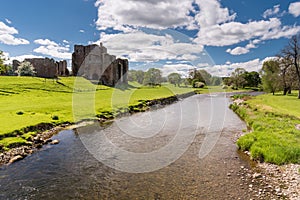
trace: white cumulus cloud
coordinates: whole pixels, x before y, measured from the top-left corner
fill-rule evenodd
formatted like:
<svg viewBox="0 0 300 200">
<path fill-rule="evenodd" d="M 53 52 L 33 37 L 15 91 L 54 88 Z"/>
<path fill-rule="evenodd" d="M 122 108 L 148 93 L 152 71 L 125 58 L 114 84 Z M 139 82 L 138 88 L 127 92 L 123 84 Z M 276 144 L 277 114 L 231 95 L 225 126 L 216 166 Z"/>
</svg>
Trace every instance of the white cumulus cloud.
<svg viewBox="0 0 300 200">
<path fill-rule="evenodd" d="M 61 59 L 68 59 L 68 60 L 72 58 L 72 54 L 71 56 L 69 45 L 62 45 L 58 44 L 55 42 L 48 39 L 38 39 L 33 42 L 40 45 L 42 45 L 32 51 L 39 53 L 44 55 L 53 57 Z"/>
<path fill-rule="evenodd" d="M 260 40 L 256 40 L 258 39 L 251 41 L 244 47 L 237 47 L 233 49 L 227 49 L 226 52 L 231 54 L 232 55 L 239 55 L 246 54 L 251 51 L 250 50 L 250 49 L 257 48 L 256 44 L 259 44 Z"/>
<path fill-rule="evenodd" d="M 5 18 L 5 21 L 9 24 L 13 23 L 9 20 L 10 19 Z"/>
<path fill-rule="evenodd" d="M 192 4 L 194 0 L 184 0 L 186 1 L 178 0 L 117 0 L 97 0 L 94 6 L 98 7 L 98 18 L 96 22 L 97 27 L 101 30 L 105 30 L 109 28 L 126 32 L 132 31 L 132 28 L 141 27 L 154 28 L 158 29 L 167 28 L 172 28 L 179 27 L 188 26 L 193 23 L 193 18 L 189 14 L 193 9 L 194 11 Z"/>
<path fill-rule="evenodd" d="M 275 5 L 272 9 L 268 9 L 263 13 L 263 17 L 266 18 L 270 16 L 273 16 L 279 13 L 280 9 L 280 5 Z"/>
<path fill-rule="evenodd" d="M 227 49 L 226 52 L 231 54 L 234 55 L 240 55 L 248 53 L 250 50 L 244 47 L 237 47 L 233 49 Z"/>
<path fill-rule="evenodd" d="M 200 29 L 198 33 L 198 37 L 194 41 L 198 43 L 203 45 L 214 46 L 222 46 L 233 45 L 243 41 L 247 41 L 253 39 L 266 40 L 273 39 L 277 39 L 283 37 L 289 37 L 296 34 L 296 33 L 300 32 L 300 26 L 282 26 L 281 21 L 276 18 L 271 18 L 268 20 L 253 21 L 246 23 L 234 22 L 230 22 L 219 25 L 215 25 Z"/>
<path fill-rule="evenodd" d="M 100 40 L 108 49 L 109 53 L 115 55 L 119 57 L 127 57 L 130 61 L 139 62 L 155 62 L 161 60 L 169 60 L 173 59 L 178 60 L 192 60 L 198 57 L 194 55 L 201 53 L 203 50 L 203 46 L 198 44 L 192 43 L 188 43 L 176 41 L 172 36 L 167 34 L 163 35 L 157 35 L 153 34 L 145 33 L 141 31 L 137 31 L 133 32 L 127 33 L 109 34 L 103 33 L 102 32 Z"/>
<path fill-rule="evenodd" d="M 13 27 L 11 27 L 0 21 L 0 43 L 6 44 L 9 45 L 16 45 L 27 44 L 31 43 L 27 40 L 22 38 L 18 38 L 13 35 L 18 34 L 18 30 Z"/>
<path fill-rule="evenodd" d="M 300 16 L 300 2 L 295 2 L 290 4 L 288 9 L 289 13 L 293 15 L 295 17 L 296 17 Z"/>
<path fill-rule="evenodd" d="M 200 11 L 195 17 L 196 22 L 200 27 L 201 28 L 210 27 L 214 25 L 220 24 L 234 20 L 236 16 L 236 13 L 230 14 L 228 8 L 222 8 L 220 2 L 216 0 L 196 0 L 195 3 L 199 5 Z"/>
</svg>

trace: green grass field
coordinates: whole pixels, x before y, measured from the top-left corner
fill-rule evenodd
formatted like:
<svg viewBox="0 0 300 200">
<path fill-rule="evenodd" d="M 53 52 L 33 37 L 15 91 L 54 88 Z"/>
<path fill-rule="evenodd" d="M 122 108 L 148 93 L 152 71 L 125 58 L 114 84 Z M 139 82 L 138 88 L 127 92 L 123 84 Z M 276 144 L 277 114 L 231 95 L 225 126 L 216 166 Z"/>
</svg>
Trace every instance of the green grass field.
<svg viewBox="0 0 300 200">
<path fill-rule="evenodd" d="M 252 159 L 263 161 L 280 165 L 290 163 L 300 163 L 300 132 L 295 126 L 300 123 L 300 101 L 297 97 L 296 92 L 288 96 L 283 96 L 278 94 L 274 96 L 269 94 L 258 96 L 246 101 L 245 105 L 241 106 L 230 106 L 236 112 L 247 122 L 248 126 L 252 128 L 253 131 L 241 137 L 237 142 L 238 147 L 243 150 L 250 151 Z"/>
</svg>

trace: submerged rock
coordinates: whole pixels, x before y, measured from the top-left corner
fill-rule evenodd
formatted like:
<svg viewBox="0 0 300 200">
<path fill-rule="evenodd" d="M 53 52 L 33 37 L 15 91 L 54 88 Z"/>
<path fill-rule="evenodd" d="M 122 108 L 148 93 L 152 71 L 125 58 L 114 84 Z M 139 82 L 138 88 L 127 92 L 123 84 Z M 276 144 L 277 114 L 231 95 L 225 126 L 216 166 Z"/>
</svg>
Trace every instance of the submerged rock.
<svg viewBox="0 0 300 200">
<path fill-rule="evenodd" d="M 24 158 L 22 157 L 24 156 L 18 155 L 14 157 L 9 160 L 9 163 L 13 163 Z"/>
<path fill-rule="evenodd" d="M 49 143 L 53 145 L 59 144 L 59 140 L 55 139 L 57 140 L 53 140 L 52 142 Z"/>
</svg>

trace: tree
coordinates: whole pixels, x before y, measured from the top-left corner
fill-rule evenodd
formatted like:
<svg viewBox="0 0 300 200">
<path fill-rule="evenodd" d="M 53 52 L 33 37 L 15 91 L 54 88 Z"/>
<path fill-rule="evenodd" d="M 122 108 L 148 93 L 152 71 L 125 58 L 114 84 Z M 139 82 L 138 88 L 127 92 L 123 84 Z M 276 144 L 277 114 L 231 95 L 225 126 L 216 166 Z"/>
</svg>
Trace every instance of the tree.
<svg viewBox="0 0 300 200">
<path fill-rule="evenodd" d="M 293 36 L 289 42 L 289 44 L 282 50 L 282 54 L 286 57 L 292 60 L 293 64 L 294 68 L 295 66 L 296 73 L 298 80 L 298 99 L 300 99 L 300 68 L 299 64 L 300 56 L 300 33 L 299 35 Z"/>
<path fill-rule="evenodd" d="M 281 81 L 280 74 L 280 70 L 279 63 L 275 60 L 264 61 L 263 66 L 261 71 L 262 77 L 262 81 L 263 87 L 265 91 L 273 93 L 273 94 L 280 89 Z"/>
<path fill-rule="evenodd" d="M 203 70 L 198 70 L 194 69 L 189 72 L 189 79 L 188 79 L 190 83 L 191 84 L 196 81 L 205 83 L 206 85 L 210 85 L 212 75 L 207 72 L 208 71 L 201 69 Z"/>
<path fill-rule="evenodd" d="M 211 76 L 210 85 L 214 86 L 218 86 L 221 85 L 222 81 L 222 78 L 221 77 L 213 76 L 212 78 Z"/>
<path fill-rule="evenodd" d="M 229 86 L 231 86 L 233 83 L 231 77 L 224 77 L 223 80 L 223 84 Z"/>
<path fill-rule="evenodd" d="M 34 76 L 36 73 L 34 68 L 30 62 L 25 61 L 21 63 L 16 72 L 19 76 Z"/>
<path fill-rule="evenodd" d="M 3 51 L 0 50 L 0 66 L 3 66 L 4 64 L 4 58 Z"/>
<path fill-rule="evenodd" d="M 162 77 L 161 73 L 162 74 L 160 70 L 155 68 L 150 68 L 146 73 L 145 71 L 143 83 L 145 85 L 153 85 L 151 86 L 160 85 L 161 83 Z"/>
<path fill-rule="evenodd" d="M 245 80 L 244 86 L 247 87 L 245 86 L 250 87 L 258 87 L 259 84 L 261 84 L 261 79 L 259 73 L 254 71 L 250 72 L 245 71 L 244 75 L 243 73 L 242 75 Z"/>
<path fill-rule="evenodd" d="M 143 84 L 145 73 L 145 72 L 141 70 L 137 70 L 139 71 L 136 71 L 136 81 L 141 84 Z"/>
<path fill-rule="evenodd" d="M 135 81 L 141 84 L 143 84 L 144 76 L 144 72 L 141 70 L 129 70 L 128 73 L 128 81 Z"/>
<path fill-rule="evenodd" d="M 282 79 L 283 93 L 283 95 L 286 95 L 287 93 L 291 93 L 292 85 L 292 76 L 291 71 L 293 70 L 290 70 L 293 63 L 291 59 L 287 57 L 279 57 L 278 56 L 277 61 L 279 64 L 280 69 L 281 73 L 280 75 Z"/>
<path fill-rule="evenodd" d="M 12 75 L 13 73 L 12 66 L 3 64 L 4 65 L 0 65 L 0 75 Z"/>
<path fill-rule="evenodd" d="M 0 75 L 5 75 L 7 70 L 6 69 L 6 65 L 4 63 L 5 57 L 4 59 L 3 51 L 0 50 Z"/>
<path fill-rule="evenodd" d="M 168 81 L 172 84 L 174 84 L 175 88 L 177 84 L 178 86 L 179 87 L 182 80 L 181 79 L 181 75 L 177 73 L 172 73 L 168 75 Z"/>
<path fill-rule="evenodd" d="M 233 71 L 235 72 L 232 72 L 231 77 L 234 87 L 238 88 L 242 87 L 246 87 L 245 86 L 246 81 L 243 75 L 244 74 L 246 73 L 246 70 L 242 68 L 237 68 Z"/>
<path fill-rule="evenodd" d="M 189 84 L 189 82 L 187 78 L 183 78 L 185 79 L 182 79 L 182 82 L 186 88 Z"/>
<path fill-rule="evenodd" d="M 136 75 L 136 70 L 129 70 L 128 73 L 127 77 L 128 81 L 136 81 L 137 80 Z"/>
</svg>

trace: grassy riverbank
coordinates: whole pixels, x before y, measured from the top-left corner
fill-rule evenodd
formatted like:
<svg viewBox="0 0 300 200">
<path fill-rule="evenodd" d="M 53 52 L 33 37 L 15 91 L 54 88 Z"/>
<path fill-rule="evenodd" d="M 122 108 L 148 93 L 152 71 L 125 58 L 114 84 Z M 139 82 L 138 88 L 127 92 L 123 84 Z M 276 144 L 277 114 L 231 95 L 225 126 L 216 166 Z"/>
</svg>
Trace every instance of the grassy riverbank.
<svg viewBox="0 0 300 200">
<path fill-rule="evenodd" d="M 42 123 L 47 123 L 55 125 L 67 122 L 75 122 L 73 114 L 73 109 L 84 111 L 86 105 L 94 104 L 94 113 L 92 117 L 98 116 L 107 117 L 112 117 L 114 112 L 118 109 L 123 108 L 133 108 L 137 105 L 149 100 L 159 99 L 194 91 L 194 88 L 188 87 L 175 87 L 169 84 L 163 84 L 162 87 L 147 87 L 134 83 L 130 83 L 129 87 L 117 89 L 99 85 L 94 85 L 82 78 L 69 77 L 67 78 L 60 78 L 59 82 L 31 77 L 10 77 L 0 76 L 0 133 L 0 147 L 2 146 L 6 149 L 17 144 L 26 144 L 28 139 L 31 135 L 35 135 L 34 131 L 25 134 L 24 127 L 35 126 Z M 220 87 L 211 87 L 209 88 L 199 89 L 198 92 L 205 93 L 221 91 Z M 74 108 L 73 105 L 79 102 L 83 103 L 84 108 Z M 230 89 L 225 91 L 231 91 Z"/>
<path fill-rule="evenodd" d="M 251 127 L 252 131 L 241 137 L 237 142 L 239 148 L 244 151 L 250 151 L 252 159 L 263 161 L 280 165 L 290 163 L 300 163 L 300 130 L 296 130 L 296 125 L 300 123 L 300 100 L 298 100 L 296 92 L 288 96 L 277 95 L 273 96 L 268 94 L 255 97 L 243 102 L 241 106 L 233 105 L 231 107 L 240 117 L 246 121 L 249 127 Z"/>
</svg>

